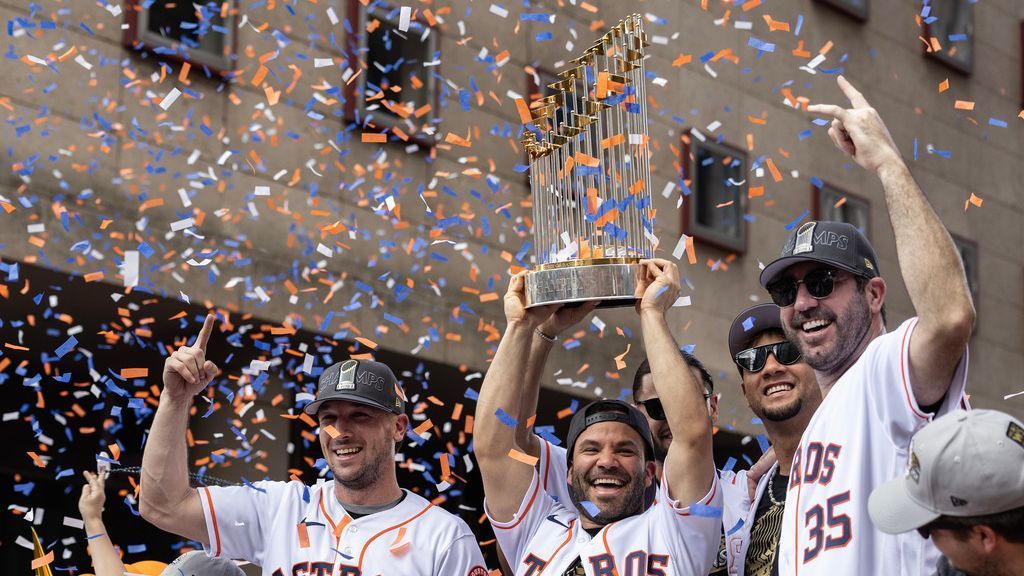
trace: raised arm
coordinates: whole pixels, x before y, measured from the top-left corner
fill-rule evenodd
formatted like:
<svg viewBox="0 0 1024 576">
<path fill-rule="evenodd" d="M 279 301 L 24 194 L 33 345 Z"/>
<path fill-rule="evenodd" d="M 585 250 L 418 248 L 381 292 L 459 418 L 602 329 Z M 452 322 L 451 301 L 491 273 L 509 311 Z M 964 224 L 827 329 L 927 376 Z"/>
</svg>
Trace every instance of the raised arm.
<svg viewBox="0 0 1024 576">
<path fill-rule="evenodd" d="M 209 545 L 209 537 L 198 490 L 189 486 L 186 437 L 190 407 L 194 396 L 203 390 L 217 372 L 216 364 L 205 359 L 206 348 L 215 320 L 214 316 L 208 315 L 194 345 L 181 347 L 166 359 L 163 374 L 164 386 L 157 411 L 144 449 L 140 488 L 140 513 L 144 519 L 161 529 Z"/>
<path fill-rule="evenodd" d="M 83 519 L 86 533 L 88 537 L 87 544 L 96 576 L 121 576 L 125 573 L 125 569 L 112 542 L 106 532 L 106 528 L 102 519 L 102 512 L 105 501 L 105 479 L 102 474 L 97 475 L 87 471 L 83 473 L 86 481 L 83 487 L 79 502 L 79 509 Z"/>
<path fill-rule="evenodd" d="M 522 451 L 539 459 L 541 450 L 539 440 L 528 423 L 531 418 L 535 416 L 538 402 L 541 375 L 554 342 L 544 337 L 556 338 L 569 328 L 577 324 L 597 307 L 598 301 L 592 301 L 576 307 L 561 307 L 538 327 L 533 334 L 521 388 L 520 405 L 520 418 L 515 430 L 516 443 Z"/>
<path fill-rule="evenodd" d="M 678 269 L 674 263 L 661 259 L 641 260 L 643 271 L 639 289 L 643 295 L 638 305 L 644 343 L 655 389 L 661 401 L 673 436 L 665 463 L 665 474 L 669 482 L 669 495 L 685 505 L 698 501 L 705 496 L 711 488 L 715 474 L 712 450 L 712 422 L 704 401 L 702 384 L 694 375 L 679 352 L 678 346 L 669 329 L 666 314 L 678 297 L 680 290 Z"/>
<path fill-rule="evenodd" d="M 900 270 L 919 321 L 910 343 L 910 367 L 913 391 L 919 405 L 926 406 L 939 402 L 948 390 L 955 369 L 964 352 L 974 327 L 975 311 L 960 258 L 950 236 L 912 176 L 889 132 L 877 112 L 847 80 L 840 75 L 838 84 L 853 106 L 849 109 L 831 105 L 811 105 L 809 111 L 831 115 L 833 119 L 829 134 L 836 146 L 852 157 L 860 166 L 877 174 L 882 183 L 894 233 Z"/>
<path fill-rule="evenodd" d="M 554 306 L 535 307 L 529 310 L 525 309 L 524 272 L 513 276 L 504 298 L 504 304 L 507 326 L 494 357 L 483 381 L 475 415 L 474 450 L 481 471 L 489 515 L 499 522 L 506 522 L 512 519 L 529 487 L 533 472 L 532 466 L 510 457 L 510 451 L 524 452 L 516 442 L 514 429 L 502 422 L 498 415 L 500 410 L 517 421 L 527 416 L 521 414 L 521 397 L 523 393 L 523 371 L 528 359 L 535 329 L 552 313 Z"/>
</svg>

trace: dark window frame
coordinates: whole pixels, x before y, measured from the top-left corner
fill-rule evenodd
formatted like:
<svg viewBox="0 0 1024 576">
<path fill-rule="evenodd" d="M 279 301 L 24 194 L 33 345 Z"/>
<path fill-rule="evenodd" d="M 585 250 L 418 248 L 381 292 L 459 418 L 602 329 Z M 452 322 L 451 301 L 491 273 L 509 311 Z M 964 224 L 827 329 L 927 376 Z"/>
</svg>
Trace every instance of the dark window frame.
<svg viewBox="0 0 1024 576">
<path fill-rule="evenodd" d="M 441 89 L 440 83 L 431 71 L 442 77 L 443 56 L 441 63 L 429 69 L 423 68 L 424 72 L 421 79 L 427 87 L 427 98 L 432 110 L 422 119 L 414 119 L 421 126 L 428 123 L 435 127 L 434 135 L 428 135 L 419 130 L 414 134 L 408 134 L 407 127 L 401 119 L 393 117 L 388 111 L 374 110 L 368 112 L 374 116 L 372 122 L 366 123 L 367 112 L 365 98 L 367 71 L 363 70 L 355 80 L 346 84 L 344 91 L 345 97 L 344 118 L 347 123 L 354 123 L 357 119 L 369 129 L 385 131 L 388 135 L 388 142 L 403 145 L 416 144 L 431 150 L 439 143 L 441 134 L 440 123 L 436 122 L 440 117 Z M 352 33 L 346 35 L 345 45 L 350 56 L 368 62 L 365 51 L 368 41 L 366 26 L 371 17 L 384 20 L 387 12 L 402 8 L 400 3 L 376 1 L 365 6 L 358 0 L 349 0 L 346 18 Z M 443 41 L 439 27 L 430 27 L 428 23 L 418 16 L 419 10 L 414 10 L 411 20 L 431 29 L 427 39 L 430 58 L 439 51 Z M 408 141 L 393 134 L 392 129 L 397 126 L 408 135 Z M 375 10 L 372 15 L 367 12 L 371 7 Z M 398 24 L 389 20 L 389 24 Z"/>
<path fill-rule="evenodd" d="M 682 232 L 707 245 L 741 255 L 747 252 L 750 237 L 749 222 L 746 218 L 748 204 L 747 200 L 749 160 L 748 155 L 743 149 L 724 140 L 720 142 L 705 134 L 705 141 L 701 142 L 692 136 L 693 127 L 684 131 L 681 137 L 681 162 L 684 180 L 688 181 L 691 192 L 691 196 L 684 199 L 681 215 L 681 228 Z M 707 147 L 718 153 L 724 153 L 741 159 L 741 168 L 740 173 L 744 175 L 743 184 L 738 191 L 736 201 L 739 205 L 740 217 L 742 221 L 740 239 L 731 239 L 713 229 L 697 224 L 694 219 L 695 215 L 690 205 L 700 198 L 699 183 L 695 180 L 696 147 Z"/>
<path fill-rule="evenodd" d="M 862 9 L 855 6 L 851 6 L 846 0 L 815 0 L 815 2 L 830 7 L 851 17 L 861 22 L 868 22 L 870 15 L 870 0 L 864 0 L 864 5 Z"/>
<path fill-rule="evenodd" d="M 159 61 L 177 64 L 188 63 L 192 66 L 208 70 L 212 74 L 225 79 L 235 73 L 238 50 L 237 22 L 239 11 L 238 0 L 232 0 L 224 26 L 229 33 L 230 52 L 215 58 L 211 53 L 190 48 L 187 57 L 178 51 L 169 54 L 155 52 L 156 48 L 173 48 L 181 42 L 168 40 L 143 28 L 147 23 L 148 13 L 142 5 L 143 0 L 128 0 L 124 5 L 126 27 L 122 36 L 122 41 L 126 48 L 136 52 L 145 52 Z"/>
<path fill-rule="evenodd" d="M 948 37 L 939 39 L 940 44 L 943 48 L 943 52 L 936 52 L 932 50 L 930 44 L 922 44 L 922 49 L 925 56 L 965 76 L 969 76 L 973 74 L 974 65 L 975 37 L 974 25 L 975 21 L 974 4 L 966 3 L 970 13 L 970 29 L 967 42 L 970 46 L 970 61 L 966 63 L 945 53 L 946 49 L 950 43 Z M 932 26 L 922 20 L 924 38 L 930 42 L 935 33 Z M 953 0 L 959 2 L 966 2 L 966 0 Z"/>
<path fill-rule="evenodd" d="M 836 192 L 841 194 L 846 197 L 848 202 L 851 198 L 858 202 L 866 205 L 867 221 L 865 228 L 862 232 L 866 238 L 871 239 L 872 220 L 871 213 L 871 200 L 864 196 L 852 193 L 843 187 L 837 186 L 828 182 L 823 182 L 821 187 L 811 184 L 812 200 L 812 217 L 815 221 L 823 219 L 823 194 L 829 192 Z"/>
</svg>

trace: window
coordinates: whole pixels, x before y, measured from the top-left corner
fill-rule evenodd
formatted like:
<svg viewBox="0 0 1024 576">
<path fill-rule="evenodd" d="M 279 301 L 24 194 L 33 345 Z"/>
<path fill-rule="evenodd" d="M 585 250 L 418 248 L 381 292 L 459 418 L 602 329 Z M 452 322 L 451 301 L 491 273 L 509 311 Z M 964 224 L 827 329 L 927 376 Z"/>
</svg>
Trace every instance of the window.
<svg viewBox="0 0 1024 576">
<path fill-rule="evenodd" d="M 869 0 L 817 0 L 817 2 L 828 5 L 855 18 L 864 21 L 868 20 L 869 12 Z"/>
<path fill-rule="evenodd" d="M 684 136 L 683 159 L 684 179 L 688 180 L 692 195 L 684 202 L 683 219 L 683 228 L 685 232 L 706 243 L 737 252 L 744 252 L 746 248 L 746 224 L 745 215 L 747 157 L 742 151 L 726 144 L 712 142 L 698 132 L 694 130 Z"/>
<path fill-rule="evenodd" d="M 823 184 L 819 187 L 814 185 L 814 216 L 815 220 L 837 221 L 849 223 L 860 230 L 866 237 L 870 238 L 870 202 L 866 199 L 851 194 L 828 184 Z"/>
<path fill-rule="evenodd" d="M 954 243 L 960 255 L 964 268 L 968 285 L 972 296 L 976 301 L 979 295 L 978 288 L 978 251 L 977 244 L 973 241 L 962 238 L 955 235 L 951 235 Z"/>
<path fill-rule="evenodd" d="M 929 0 L 922 5 L 921 17 L 925 26 L 925 37 L 928 42 L 924 49 L 928 55 L 965 74 L 970 74 L 973 68 L 973 5 L 969 0 Z"/>
<path fill-rule="evenodd" d="M 393 7 L 378 1 L 365 8 L 359 2 L 352 2 L 355 12 L 352 16 L 354 34 L 350 35 L 349 48 L 358 58 L 366 63 L 366 70 L 351 84 L 355 89 L 349 92 L 349 116 L 358 123 L 382 129 L 388 128 L 399 137 L 408 136 L 422 143 L 432 143 L 437 130 L 435 126 L 438 84 L 432 67 L 440 64 L 436 35 L 428 25 L 417 20 L 412 13 L 403 18 L 401 6 Z M 359 67 L 351 66 L 343 75 L 342 81 L 348 82 Z M 401 29 L 407 18 L 408 25 Z"/>
<path fill-rule="evenodd" d="M 186 61 L 203 66 L 222 74 L 233 69 L 233 54 L 235 46 L 234 3 L 230 1 L 158 0 L 137 0 L 127 8 L 128 28 L 125 39 L 132 47 L 146 49 L 159 56 Z"/>
</svg>

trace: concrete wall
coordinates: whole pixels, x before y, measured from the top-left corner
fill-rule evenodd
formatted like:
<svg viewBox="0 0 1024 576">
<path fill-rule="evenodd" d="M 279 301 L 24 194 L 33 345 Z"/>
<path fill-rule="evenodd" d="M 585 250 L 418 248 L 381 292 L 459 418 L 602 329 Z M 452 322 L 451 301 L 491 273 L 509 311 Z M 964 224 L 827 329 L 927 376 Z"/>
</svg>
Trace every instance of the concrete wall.
<svg viewBox="0 0 1024 576">
<path fill-rule="evenodd" d="M 666 24 L 648 23 L 648 34 L 669 39 L 649 47 L 648 69 L 667 83 L 649 86 L 653 173 L 662 254 L 670 254 L 682 229 L 675 195 L 663 200 L 658 192 L 677 177 L 682 130 L 722 122 L 716 133 L 743 149 L 752 135 L 750 159 L 770 155 L 783 174 L 782 182 L 751 176 L 767 193 L 750 201 L 749 250 L 738 257 L 697 242 L 697 265 L 681 264 L 694 303 L 671 318 L 680 344 L 692 344 L 721 382 L 723 425 L 754 433 L 725 344 L 729 321 L 746 304 L 768 300 L 757 284 L 760 263 L 773 259 L 786 236 L 785 226 L 811 207 L 812 175 L 871 200 L 871 236 L 888 282 L 890 327 L 914 314 L 899 269 L 879 181 L 842 157 L 820 130 L 801 142 L 811 117 L 784 104 L 780 86 L 815 101 L 842 101 L 832 76 L 798 71 L 807 59 L 791 55 L 800 40 L 813 55 L 828 41 L 835 43 L 821 69 L 840 67 L 881 113 L 922 187 L 951 232 L 977 243 L 979 251 L 979 320 L 971 351 L 970 384 L 974 404 L 1024 414 L 1022 400 L 1001 400 L 1024 385 L 1024 255 L 1024 201 L 1021 194 L 1021 26 L 1024 9 L 1011 0 L 995 0 L 975 6 L 975 73 L 963 76 L 922 55 L 914 1 L 873 2 L 871 18 L 863 24 L 813 1 L 782 0 L 747 11 L 732 6 L 726 27 L 714 25 L 729 7 L 716 2 L 649 1 L 637 5 L 591 0 L 595 13 L 563 1 L 508 3 L 506 19 L 493 14 L 488 3 L 457 0 L 410 4 L 439 14 L 440 66 L 431 69 L 443 78 L 439 134 L 470 135 L 471 148 L 441 143 L 432 151 L 408 152 L 402 143 L 363 144 L 324 85 L 341 86 L 344 28 L 329 24 L 328 7 L 344 18 L 347 2 L 297 3 L 293 17 L 279 1 L 254 9 L 240 3 L 249 22 L 238 29 L 237 80 L 210 80 L 195 66 L 182 86 L 177 62 L 161 83 L 158 63 L 123 45 L 120 17 L 89 2 L 43 1 L 33 16 L 25 3 L 2 0 L 0 19 L 55 22 L 53 28 L 20 30 L 6 40 L 17 57 L 53 58 L 50 66 L 5 59 L 0 97 L 6 119 L 1 134 L 8 167 L 0 176 L 0 194 L 14 210 L 0 214 L 0 256 L 83 274 L 104 271 L 104 282 L 121 285 L 116 262 L 145 240 L 155 252 L 143 261 L 142 288 L 279 321 L 318 328 L 332 311 L 326 332 L 345 330 L 388 349 L 482 371 L 496 343 L 486 327 L 504 328 L 500 301 L 510 261 L 528 238 L 522 218 L 529 188 L 514 166 L 526 160 L 514 138 L 519 122 L 509 93 L 527 93 L 526 66 L 568 61 L 632 8 L 665 19 Z M 606 330 L 584 336 L 581 347 L 553 354 L 547 378 L 592 379 L 581 394 L 617 395 L 641 357 L 635 315 L 629 310 L 600 311 Z M 265 83 L 283 94 L 270 106 L 262 85 L 252 85 L 261 55 L 279 50 Z M 709 64 L 717 78 L 705 71 L 699 56 L 727 48 L 740 57 L 738 65 L 723 59 Z M 763 15 L 794 25 L 803 16 L 801 35 L 767 31 Z M 203 218 L 195 237 L 171 231 L 171 223 L 187 217 Z M 758 56 L 746 43 L 751 35 L 777 44 L 774 53 Z M 483 99 L 462 110 L 458 89 L 469 89 L 473 79 Z M 157 105 L 174 86 L 193 90 L 164 111 Z M 555 14 L 554 24 L 519 19 L 522 12 Z M 398 210 L 375 209 L 389 190 L 397 195 Z M 57 58 L 73 47 L 92 68 Z M 510 60 L 499 68 L 479 59 L 506 51 Z M 186 262 L 215 249 L 212 265 L 194 267 Z M 311 107 L 325 118 L 313 119 L 303 107 L 317 93 L 325 99 Z M 614 358 L 632 345 L 626 369 L 617 373 Z M 437 218 L 458 216 L 465 222 L 439 231 Z M 953 109 L 953 100 L 975 101 L 973 113 Z M 315 58 L 336 58 L 337 67 L 314 68 Z M 963 208 L 972 192 L 985 200 L 982 207 Z M 953 153 L 948 159 L 925 152 L 928 144 Z M 753 22 L 753 32 L 733 28 L 736 19 Z M 315 251 L 319 242 L 336 251 L 330 259 Z M 178 188 L 192 192 L 190 208 L 183 205 Z M 270 198 L 253 196 L 257 186 L 270 186 Z M 395 285 L 409 287 L 406 298 L 396 299 Z M 18 173 L 37 154 L 30 176 Z M 1007 121 L 1008 128 L 991 126 L 990 116 Z M 554 41 L 536 41 L 543 31 L 553 31 Z M 61 210 L 69 211 L 69 231 L 62 226 Z M 45 224 L 45 232 L 28 234 L 32 224 Z M 939 94 L 937 86 L 948 77 L 951 89 Z M 713 270 L 706 264 L 721 259 L 728 265 Z M 294 69 L 303 73 L 289 94 Z M 619 336 L 616 326 L 632 331 L 633 338 Z M 340 221 L 336 235 L 320 231 Z M 683 53 L 693 61 L 672 66 Z"/>
</svg>

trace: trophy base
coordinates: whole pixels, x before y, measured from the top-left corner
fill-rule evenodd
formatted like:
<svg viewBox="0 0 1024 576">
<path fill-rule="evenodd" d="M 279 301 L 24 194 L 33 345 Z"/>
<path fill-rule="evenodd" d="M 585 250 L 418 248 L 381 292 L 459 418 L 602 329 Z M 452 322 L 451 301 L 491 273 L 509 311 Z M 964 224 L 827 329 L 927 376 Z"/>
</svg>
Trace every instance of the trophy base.
<svg viewBox="0 0 1024 576">
<path fill-rule="evenodd" d="M 638 278 L 639 264 L 635 263 L 606 264 L 573 266 L 530 271 L 525 277 L 525 286 L 527 307 L 554 304 L 577 305 L 594 300 L 600 300 L 599 308 L 633 306 L 637 300 L 635 293 Z"/>
</svg>

